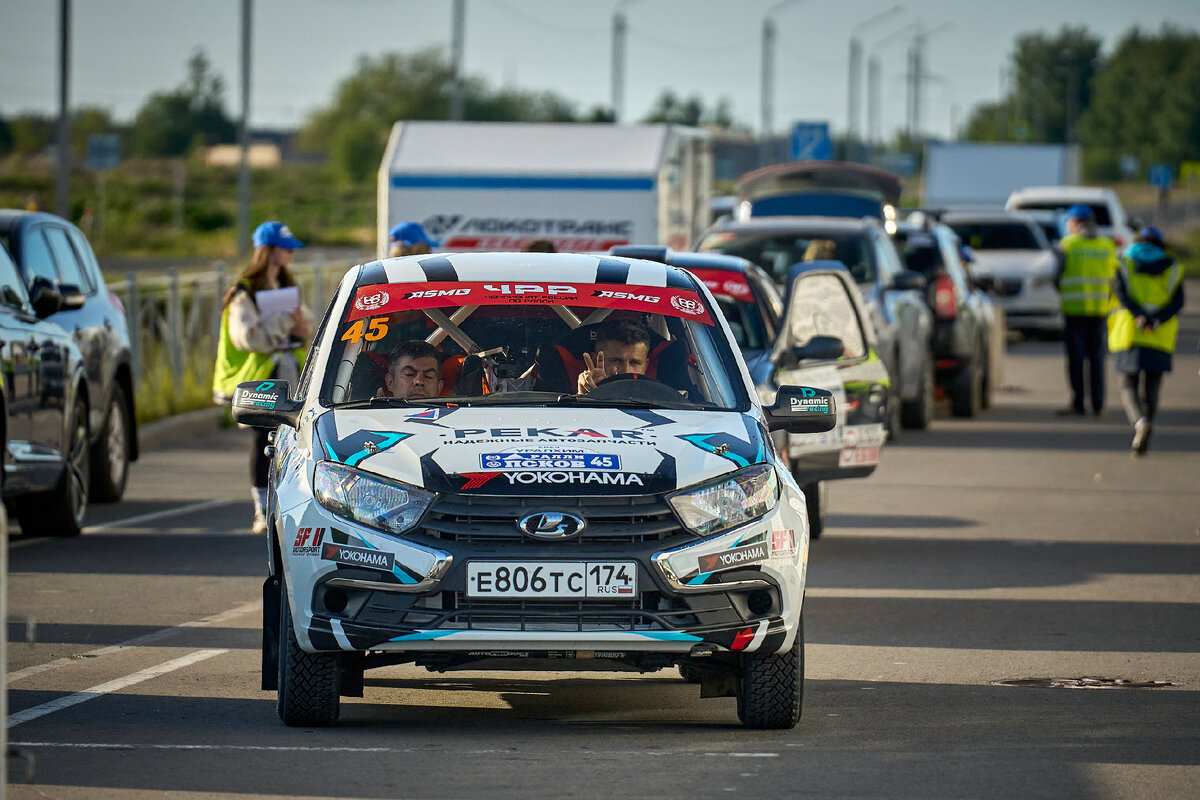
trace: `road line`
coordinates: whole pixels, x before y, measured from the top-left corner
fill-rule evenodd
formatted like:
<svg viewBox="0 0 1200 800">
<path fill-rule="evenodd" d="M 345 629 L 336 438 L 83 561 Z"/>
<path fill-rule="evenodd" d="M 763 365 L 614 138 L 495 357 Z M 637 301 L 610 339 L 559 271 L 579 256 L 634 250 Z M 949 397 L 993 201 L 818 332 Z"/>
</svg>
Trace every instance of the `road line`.
<svg viewBox="0 0 1200 800">
<path fill-rule="evenodd" d="M 158 630 L 115 645 L 108 646 L 70 657 L 59 658 L 53 661 L 35 665 L 7 674 L 6 679 L 9 684 L 47 671 L 74 664 L 82 663 L 87 659 L 106 655 L 132 648 L 144 646 L 168 637 L 182 629 L 201 628 L 217 624 L 253 611 L 261 606 L 261 601 L 254 601 L 202 619 L 184 622 L 179 625 Z"/>
<path fill-rule="evenodd" d="M 155 677 L 186 667 L 215 656 L 229 652 L 227 649 L 207 649 L 198 651 L 96 686 L 89 689 L 11 714 L 7 721 L 7 727 L 11 728 L 15 726 L 148 680 Z"/>
<path fill-rule="evenodd" d="M 221 505 L 229 504 L 233 502 L 228 500 L 207 500 L 171 509 L 148 513 L 107 523 L 85 527 L 84 533 L 103 530 L 124 528 L 138 523 L 210 508 Z"/>
<path fill-rule="evenodd" d="M 29 748 L 103 749 L 110 750 L 227 751 L 274 752 L 353 753 L 406 753 L 429 752 L 427 747 L 409 747 L 405 748 L 383 747 L 311 746 L 228 745 L 224 744 L 182 744 L 66 742 L 11 741 L 12 747 Z M 778 757 L 779 753 L 718 753 L 712 752 L 700 753 L 690 750 L 665 751 L 661 750 L 641 750 L 637 751 L 606 751 L 596 754 L 607 758 L 616 755 L 654 757 L 669 756 L 736 757 Z M 514 750 L 492 748 L 454 752 L 458 755 L 488 755 L 500 753 L 511 755 Z"/>
</svg>

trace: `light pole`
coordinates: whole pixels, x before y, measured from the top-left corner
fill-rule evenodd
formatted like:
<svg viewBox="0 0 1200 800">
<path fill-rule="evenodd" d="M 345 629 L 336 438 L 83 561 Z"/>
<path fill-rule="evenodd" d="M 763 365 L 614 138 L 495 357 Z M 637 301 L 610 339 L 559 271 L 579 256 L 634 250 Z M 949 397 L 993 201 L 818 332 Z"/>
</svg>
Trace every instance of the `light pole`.
<svg viewBox="0 0 1200 800">
<path fill-rule="evenodd" d="M 624 113 L 625 67 L 626 52 L 627 20 L 624 9 L 637 0 L 619 0 L 614 10 L 612 27 L 611 100 L 613 110 L 614 122 L 618 123 L 622 120 Z"/>
<path fill-rule="evenodd" d="M 876 41 L 868 50 L 868 103 L 867 138 L 872 147 L 882 140 L 881 121 L 881 99 L 880 95 L 881 77 L 881 67 L 877 53 L 885 46 L 906 35 L 920 24 L 913 22 Z"/>
<path fill-rule="evenodd" d="M 464 114 L 464 108 L 462 66 L 464 43 L 465 13 L 465 0 L 454 0 L 452 8 L 452 33 L 450 50 L 453 73 L 450 103 L 450 120 L 455 121 L 462 121 Z"/>
<path fill-rule="evenodd" d="M 910 51 L 910 90 L 911 94 L 910 107 L 911 119 L 909 127 L 909 136 L 920 137 L 921 133 L 921 98 L 923 83 L 927 77 L 924 70 L 924 48 L 927 40 L 931 35 L 944 31 L 953 25 L 949 22 L 944 22 L 928 30 L 919 30 L 913 39 Z"/>
<path fill-rule="evenodd" d="M 238 179 L 237 252 L 239 260 L 244 259 L 248 252 L 251 243 L 250 218 L 249 128 L 251 60 L 253 0 L 241 0 L 241 50 L 240 54 L 241 68 L 241 114 L 238 133 L 240 153 Z"/>
<path fill-rule="evenodd" d="M 854 140 L 859 138 L 859 113 L 861 105 L 860 90 L 862 83 L 862 44 L 859 34 L 876 24 L 904 10 L 904 5 L 896 5 L 857 24 L 851 28 L 849 41 L 847 130 L 849 139 Z"/>
<path fill-rule="evenodd" d="M 784 8 L 805 1 L 803 0 L 780 0 L 766 10 L 763 21 L 761 53 L 762 57 L 761 72 L 761 124 L 760 135 L 765 148 L 765 144 L 772 134 L 773 130 L 774 66 L 774 50 L 777 31 L 773 16 Z"/>
</svg>

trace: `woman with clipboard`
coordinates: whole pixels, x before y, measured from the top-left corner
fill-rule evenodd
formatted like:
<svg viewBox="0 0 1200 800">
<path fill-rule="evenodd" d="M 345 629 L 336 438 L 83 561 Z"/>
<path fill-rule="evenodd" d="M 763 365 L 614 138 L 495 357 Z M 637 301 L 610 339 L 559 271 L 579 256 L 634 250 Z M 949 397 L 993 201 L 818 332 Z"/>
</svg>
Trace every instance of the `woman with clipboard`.
<svg viewBox="0 0 1200 800">
<path fill-rule="evenodd" d="M 295 387 L 299 374 L 299 364 L 295 350 L 310 334 L 311 318 L 299 302 L 299 290 L 289 269 L 294 250 L 304 246 L 282 222 L 272 221 L 261 224 L 253 234 L 254 251 L 250 264 L 225 293 L 213 386 L 214 400 L 218 403 L 229 403 L 239 382 L 272 378 L 289 381 Z M 252 496 L 254 504 L 253 533 L 265 532 L 269 460 L 264 452 L 269 431 L 255 428 L 251 451 Z"/>
</svg>

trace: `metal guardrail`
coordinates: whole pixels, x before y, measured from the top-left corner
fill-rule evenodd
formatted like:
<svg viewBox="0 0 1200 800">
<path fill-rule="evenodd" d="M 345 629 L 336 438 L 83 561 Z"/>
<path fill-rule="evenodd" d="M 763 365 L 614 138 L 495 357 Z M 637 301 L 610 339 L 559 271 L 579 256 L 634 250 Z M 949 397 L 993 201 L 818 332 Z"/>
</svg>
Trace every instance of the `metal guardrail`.
<svg viewBox="0 0 1200 800">
<path fill-rule="evenodd" d="M 223 261 L 216 261 L 210 270 L 185 274 L 172 267 L 165 276 L 148 277 L 129 271 L 125 281 L 108 284 L 108 290 L 118 296 L 123 303 L 131 341 L 132 370 L 135 385 L 141 384 L 148 364 L 165 360 L 175 383 L 183 379 L 189 356 L 215 359 L 219 336 L 223 294 L 236 276 Z M 292 265 L 291 270 L 301 290 L 302 303 L 319 319 L 328 305 L 348 265 L 332 265 L 317 261 Z"/>
</svg>

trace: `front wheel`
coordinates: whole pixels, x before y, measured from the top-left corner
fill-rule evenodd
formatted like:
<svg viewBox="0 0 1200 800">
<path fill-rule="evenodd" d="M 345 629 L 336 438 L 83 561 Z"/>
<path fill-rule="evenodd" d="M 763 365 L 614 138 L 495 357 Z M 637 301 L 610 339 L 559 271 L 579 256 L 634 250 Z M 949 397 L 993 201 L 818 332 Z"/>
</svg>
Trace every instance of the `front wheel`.
<svg viewBox="0 0 1200 800">
<path fill-rule="evenodd" d="M 337 721 L 340 710 L 340 655 L 332 653 L 308 653 L 301 649 L 294 630 L 286 583 L 281 577 L 277 704 L 277 711 L 280 718 L 286 725 L 308 727 L 333 725 Z"/>
<path fill-rule="evenodd" d="M 796 639 L 791 649 L 783 653 L 768 655 L 752 654 L 744 657 L 742 671 L 736 686 L 738 718 L 745 727 L 760 729 L 787 729 L 795 727 L 801 717 L 804 675 L 804 647 L 802 617 L 797 623 Z"/>
<path fill-rule="evenodd" d="M 23 531 L 28 534 L 67 537 L 77 536 L 82 532 L 89 496 L 90 457 L 87 426 L 88 410 L 83 398 L 77 398 L 70 419 L 70 432 L 66 449 L 62 474 L 56 487 L 48 492 L 23 498 L 17 506 L 17 516 Z"/>
<path fill-rule="evenodd" d="M 91 453 L 91 495 L 93 502 L 114 502 L 120 500 L 123 495 L 128 474 L 129 458 L 130 415 L 124 391 L 119 384 L 115 383 L 101 434 Z"/>
</svg>

